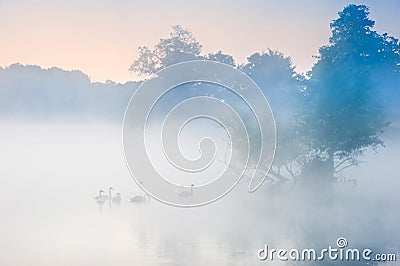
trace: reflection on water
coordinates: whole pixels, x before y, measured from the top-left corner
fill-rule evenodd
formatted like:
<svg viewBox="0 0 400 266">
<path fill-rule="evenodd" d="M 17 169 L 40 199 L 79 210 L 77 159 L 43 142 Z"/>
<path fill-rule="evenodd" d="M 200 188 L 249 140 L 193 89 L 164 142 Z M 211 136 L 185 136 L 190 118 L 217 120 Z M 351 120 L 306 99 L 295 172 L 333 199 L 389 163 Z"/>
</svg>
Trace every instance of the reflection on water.
<svg viewBox="0 0 400 266">
<path fill-rule="evenodd" d="M 395 166 L 399 145 L 392 136 L 388 137 L 386 148 L 377 155 L 367 155 L 368 163 L 361 168 L 354 169 L 349 174 L 359 179 L 356 188 L 340 185 L 335 188 L 333 199 L 329 205 L 319 202 L 319 195 L 302 191 L 298 192 L 288 189 L 278 191 L 266 184 L 255 194 L 247 194 L 247 184 L 240 185 L 230 194 L 214 204 L 194 209 L 183 209 L 167 206 L 152 200 L 148 203 L 140 204 L 130 203 L 128 195 L 138 189 L 129 175 L 123 160 L 119 127 L 89 124 L 22 124 L 2 123 L 0 130 L 0 158 L 2 162 L 0 169 L 0 210 L 1 214 L 0 239 L 0 265 L 239 265 L 272 264 L 258 261 L 257 252 L 265 243 L 274 248 L 316 248 L 334 245 L 337 238 L 344 235 L 352 247 L 368 248 L 389 252 L 398 249 L 400 218 L 398 212 L 399 195 L 397 191 L 400 184 Z M 109 185 L 122 194 L 121 206 L 104 204 L 100 212 L 94 199 L 100 188 L 107 192 Z M 272 265 L 280 265 L 276 260 Z"/>
</svg>

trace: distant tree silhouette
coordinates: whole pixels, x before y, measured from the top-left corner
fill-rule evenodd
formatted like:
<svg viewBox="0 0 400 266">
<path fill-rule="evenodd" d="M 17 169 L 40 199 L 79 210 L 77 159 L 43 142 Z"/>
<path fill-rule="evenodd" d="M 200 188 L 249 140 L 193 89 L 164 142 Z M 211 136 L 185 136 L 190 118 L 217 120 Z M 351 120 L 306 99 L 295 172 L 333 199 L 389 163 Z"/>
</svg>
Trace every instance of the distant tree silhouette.
<svg viewBox="0 0 400 266">
<path fill-rule="evenodd" d="M 172 30 L 168 39 L 160 39 L 159 43 L 155 45 L 154 49 L 152 51 L 146 46 L 139 47 L 139 57 L 134 61 L 129 70 L 137 73 L 141 75 L 150 75 L 170 65 L 177 63 L 201 58 L 200 55 L 202 46 L 196 39 L 190 31 L 178 25 L 172 26 Z"/>
<path fill-rule="evenodd" d="M 205 59 L 212 61 L 216 61 L 219 62 L 232 66 L 236 66 L 236 65 L 235 61 L 233 57 L 227 54 L 225 54 L 221 51 L 216 52 L 218 53 L 211 53 L 206 56 Z"/>
<path fill-rule="evenodd" d="M 383 114 L 383 106 L 378 96 L 380 88 L 373 82 L 378 69 L 383 65 L 392 65 L 392 72 L 398 58 L 398 41 L 386 35 L 381 35 L 373 30 L 374 22 L 369 17 L 368 7 L 361 5 L 349 5 L 339 12 L 339 17 L 330 24 L 332 34 L 329 40 L 329 44 L 320 48 L 319 52 L 318 61 L 313 67 L 307 85 L 306 94 L 309 101 L 306 127 L 304 133 L 308 138 L 310 150 L 309 171 L 333 178 L 339 177 L 344 170 L 360 163 L 358 158 L 366 149 L 371 148 L 375 149 L 383 144 L 380 135 L 388 124 L 385 120 Z"/>
<path fill-rule="evenodd" d="M 122 121 L 125 109 L 133 92 L 139 84 L 138 82 L 128 82 L 124 84 L 118 84 L 109 81 L 105 83 L 91 83 L 89 77 L 80 71 L 67 71 L 57 68 L 44 69 L 38 66 L 32 65 L 25 66 L 20 64 L 14 64 L 6 68 L 0 69 L 0 117 L 5 116 L 28 117 L 41 119 L 55 117 L 59 118 L 76 117 L 88 117 L 111 121 L 115 121 L 119 123 Z"/>
</svg>

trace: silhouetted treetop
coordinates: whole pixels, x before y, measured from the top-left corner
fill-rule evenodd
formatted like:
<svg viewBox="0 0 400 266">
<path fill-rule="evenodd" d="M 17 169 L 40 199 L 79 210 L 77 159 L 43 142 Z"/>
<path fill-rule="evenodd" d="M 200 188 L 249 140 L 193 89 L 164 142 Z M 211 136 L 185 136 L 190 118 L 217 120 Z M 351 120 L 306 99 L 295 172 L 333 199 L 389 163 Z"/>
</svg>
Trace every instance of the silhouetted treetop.
<svg viewBox="0 0 400 266">
<path fill-rule="evenodd" d="M 216 52 L 218 53 L 211 53 L 206 56 L 205 59 L 212 61 L 215 61 L 223 63 L 228 65 L 235 66 L 236 66 L 235 60 L 234 59 L 231 55 L 225 54 L 221 51 Z"/>
<path fill-rule="evenodd" d="M 297 74 L 294 69 L 296 69 L 289 57 L 285 57 L 282 53 L 269 49 L 265 52 L 261 53 L 257 52 L 251 55 L 247 59 L 248 63 L 242 66 L 241 69 L 247 74 L 254 79 L 263 90 L 264 92 L 267 90 L 276 90 L 280 89 L 287 90 L 288 88 L 292 88 L 293 83 Z"/>
<path fill-rule="evenodd" d="M 332 35 L 329 40 L 332 43 L 334 43 L 348 39 L 354 40 L 360 37 L 360 34 L 367 34 L 371 33 L 371 30 L 375 23 L 369 17 L 369 8 L 363 5 L 349 5 L 339 12 L 339 18 L 335 20 L 330 24 Z"/>
<path fill-rule="evenodd" d="M 202 47 L 201 45 L 190 31 L 178 25 L 172 26 L 172 29 L 169 38 L 160 39 L 159 43 L 155 45 L 153 50 L 151 50 L 146 46 L 139 47 L 139 57 L 134 61 L 129 70 L 137 73 L 141 75 L 150 75 L 170 65 L 200 58 L 200 55 Z"/>
<path fill-rule="evenodd" d="M 377 67 L 380 63 L 396 65 L 400 68 L 399 51 L 399 44 L 397 39 L 388 35 L 387 33 L 379 34 L 373 29 L 375 22 L 369 18 L 369 8 L 363 5 L 349 5 L 339 12 L 339 17 L 330 24 L 332 32 L 328 45 L 320 48 L 320 54 L 319 58 L 333 60 L 346 60 L 350 57 L 360 64 L 376 64 Z"/>
</svg>

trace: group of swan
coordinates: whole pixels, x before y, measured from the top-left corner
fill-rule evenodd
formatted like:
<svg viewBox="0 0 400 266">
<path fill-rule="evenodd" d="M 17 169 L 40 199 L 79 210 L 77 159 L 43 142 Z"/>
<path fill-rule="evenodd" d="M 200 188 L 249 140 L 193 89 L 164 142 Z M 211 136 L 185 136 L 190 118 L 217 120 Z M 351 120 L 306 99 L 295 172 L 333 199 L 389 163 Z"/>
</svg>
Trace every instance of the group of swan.
<svg viewBox="0 0 400 266">
<path fill-rule="evenodd" d="M 96 202 L 101 206 L 106 202 L 108 201 L 110 206 L 113 204 L 115 204 L 119 205 L 121 202 L 122 200 L 121 195 L 118 191 L 114 196 L 113 193 L 113 188 L 111 187 L 109 187 L 109 191 L 108 195 L 105 194 L 103 190 L 99 190 L 99 194 L 95 197 Z"/>
<path fill-rule="evenodd" d="M 99 191 L 98 195 L 94 197 L 97 203 L 100 207 L 101 208 L 104 203 L 108 202 L 110 207 L 114 204 L 119 205 L 121 204 L 122 199 L 121 195 L 118 191 L 114 196 L 113 193 L 113 188 L 109 186 L 108 194 L 109 195 L 105 194 L 104 190 L 99 190 Z M 145 203 L 150 201 L 150 197 L 146 194 L 142 194 L 144 195 L 136 195 L 132 196 L 129 198 L 129 202 L 134 203 Z"/>
<path fill-rule="evenodd" d="M 96 196 L 94 198 L 99 206 L 101 210 L 101 208 L 104 203 L 108 202 L 110 207 L 114 204 L 119 205 L 120 205 L 122 199 L 121 195 L 118 191 L 114 196 L 113 193 L 113 188 L 109 186 L 108 195 L 102 190 L 99 190 L 99 194 Z M 132 203 L 147 203 L 151 200 L 150 199 L 149 195 L 145 193 L 146 194 L 137 194 L 130 197 L 129 198 L 129 202 Z M 179 197 L 188 198 L 193 196 L 193 190 L 194 186 L 192 183 L 190 187 L 183 187 L 182 185 L 178 194 Z"/>
</svg>

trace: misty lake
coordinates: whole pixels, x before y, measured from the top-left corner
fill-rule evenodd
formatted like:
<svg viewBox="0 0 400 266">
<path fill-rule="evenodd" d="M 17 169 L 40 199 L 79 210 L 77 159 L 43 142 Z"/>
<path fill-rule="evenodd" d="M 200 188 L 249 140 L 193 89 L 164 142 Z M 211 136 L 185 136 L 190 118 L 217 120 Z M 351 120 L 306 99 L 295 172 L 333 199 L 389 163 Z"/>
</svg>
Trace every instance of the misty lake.
<svg viewBox="0 0 400 266">
<path fill-rule="evenodd" d="M 349 171 L 349 175 L 357 179 L 357 186 L 335 184 L 333 201 L 327 205 L 318 202 L 318 196 L 295 192 L 292 188 L 276 189 L 265 183 L 257 193 L 247 194 L 247 182 L 240 183 L 229 195 L 214 203 L 203 207 L 188 209 L 167 206 L 154 200 L 141 204 L 130 203 L 128 199 L 138 188 L 130 176 L 123 157 L 120 125 L 82 122 L 47 123 L 38 121 L 23 123 L 5 121 L 0 124 L 0 214 L 0 265 L 220 265 L 292 265 L 287 262 L 261 262 L 256 252 L 266 244 L 275 248 L 318 248 L 336 244 L 337 237 L 345 237 L 352 247 L 368 248 L 382 252 L 399 252 L 400 225 L 400 215 L 398 211 L 400 182 L 397 167 L 400 144 L 395 137 L 399 135 L 399 130 L 393 130 L 386 135 L 386 148 L 380 150 L 376 155 L 372 152 L 365 155 L 366 164 Z M 123 196 L 120 206 L 104 204 L 100 210 L 94 199 L 100 188 L 107 192 L 110 185 Z"/>
</svg>

